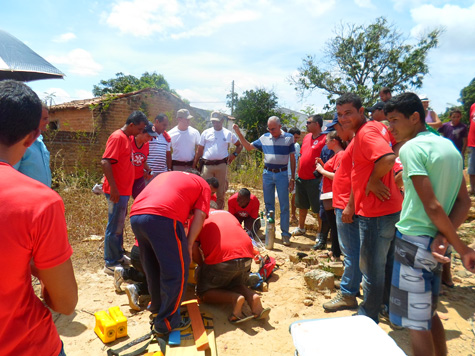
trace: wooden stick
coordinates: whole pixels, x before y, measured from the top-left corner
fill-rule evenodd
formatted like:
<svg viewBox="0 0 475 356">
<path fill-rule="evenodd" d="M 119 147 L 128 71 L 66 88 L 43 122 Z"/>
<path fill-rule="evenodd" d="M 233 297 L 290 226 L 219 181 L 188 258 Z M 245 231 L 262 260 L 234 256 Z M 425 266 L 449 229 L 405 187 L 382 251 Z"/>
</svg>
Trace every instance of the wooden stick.
<svg viewBox="0 0 475 356">
<path fill-rule="evenodd" d="M 188 313 L 191 319 L 193 334 L 195 340 L 195 344 L 198 351 L 203 351 L 209 349 L 209 343 L 208 338 L 203 322 L 200 311 L 198 305 L 198 301 L 195 299 L 191 300 L 182 302 L 182 305 L 187 305 Z"/>
</svg>

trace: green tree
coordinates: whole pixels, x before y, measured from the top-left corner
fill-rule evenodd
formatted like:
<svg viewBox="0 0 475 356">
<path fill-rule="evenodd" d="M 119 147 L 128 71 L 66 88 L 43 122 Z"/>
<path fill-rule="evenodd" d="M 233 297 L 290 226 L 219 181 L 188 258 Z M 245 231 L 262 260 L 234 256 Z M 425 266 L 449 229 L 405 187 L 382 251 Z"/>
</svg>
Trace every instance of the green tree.
<svg viewBox="0 0 475 356">
<path fill-rule="evenodd" d="M 177 94 L 174 90 L 170 89 L 169 85 L 162 74 L 144 72 L 140 78 L 138 78 L 132 75 L 125 75 L 121 72 L 116 73 L 116 78 L 105 80 L 101 80 L 99 84 L 93 86 L 93 92 L 94 96 L 101 96 L 105 94 L 123 93 L 127 93 L 148 88 L 154 88 L 161 89 Z"/>
<path fill-rule="evenodd" d="M 470 108 L 475 102 L 475 78 L 473 78 L 469 84 L 469 85 L 465 87 L 461 90 L 460 97 L 459 101 L 462 103 L 464 114 L 463 118 L 465 122 L 469 123 L 469 118 Z"/>
<path fill-rule="evenodd" d="M 336 36 L 327 42 L 322 61 L 317 61 L 314 56 L 308 55 L 303 60 L 303 65 L 298 70 L 298 74 L 290 78 L 297 91 L 302 95 L 309 91 L 320 89 L 326 94 L 329 101 L 327 109 L 335 103 L 337 97 L 346 92 L 353 92 L 359 95 L 365 105 L 371 104 L 377 99 L 380 89 L 386 86 L 397 92 L 402 92 L 408 89 L 416 89 L 422 86 L 424 75 L 428 73 L 427 56 L 431 49 L 437 47 L 439 37 L 443 30 L 435 29 L 426 35 L 421 37 L 415 45 L 409 44 L 400 32 L 387 22 L 384 17 L 380 17 L 368 26 L 351 24 L 341 25 L 335 31 Z"/>
<path fill-rule="evenodd" d="M 264 89 L 257 89 L 253 90 L 244 91 L 243 95 L 235 100 L 234 115 L 240 127 L 246 130 L 246 139 L 250 142 L 254 141 L 264 133 L 267 132 L 267 121 L 270 116 L 281 116 L 277 111 L 277 103 L 278 99 L 273 91 L 268 92 Z M 227 106 L 230 107 L 231 103 L 228 96 Z"/>
</svg>

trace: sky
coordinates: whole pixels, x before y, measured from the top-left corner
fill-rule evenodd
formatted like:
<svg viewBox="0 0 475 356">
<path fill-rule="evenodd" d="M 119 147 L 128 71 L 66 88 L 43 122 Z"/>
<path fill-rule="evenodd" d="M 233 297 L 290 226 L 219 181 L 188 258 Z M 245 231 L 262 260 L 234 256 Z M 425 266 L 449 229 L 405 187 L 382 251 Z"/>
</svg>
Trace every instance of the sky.
<svg viewBox="0 0 475 356">
<path fill-rule="evenodd" d="M 461 91 L 475 76 L 475 1 L 375 0 L 295 0 L 291 1 L 251 0 L 132 0 L 98 1 L 82 0 L 72 1 L 22 0 L 3 2 L 0 14 L 0 27 L 22 41 L 65 74 L 64 80 L 46 80 L 30 82 L 30 86 L 42 97 L 52 93 L 56 104 L 73 100 L 92 98 L 92 88 L 102 80 L 113 78 L 118 71 L 140 77 L 145 71 L 161 73 L 172 88 L 196 107 L 227 112 L 226 97 L 231 91 L 231 82 L 235 82 L 235 92 L 240 96 L 244 91 L 259 88 L 275 91 L 280 106 L 299 111 L 311 106 L 318 113 L 328 101 L 322 92 L 314 92 L 302 98 L 292 86 L 289 78 L 296 73 L 306 55 L 313 55 L 317 60 L 323 58 L 325 45 L 334 35 L 335 28 L 341 24 L 369 24 L 382 15 L 411 41 L 435 27 L 443 26 L 445 30 L 436 49 L 428 55 L 429 72 L 417 94 L 427 94 L 435 111 L 442 112 L 449 106 L 456 105 Z"/>
</svg>

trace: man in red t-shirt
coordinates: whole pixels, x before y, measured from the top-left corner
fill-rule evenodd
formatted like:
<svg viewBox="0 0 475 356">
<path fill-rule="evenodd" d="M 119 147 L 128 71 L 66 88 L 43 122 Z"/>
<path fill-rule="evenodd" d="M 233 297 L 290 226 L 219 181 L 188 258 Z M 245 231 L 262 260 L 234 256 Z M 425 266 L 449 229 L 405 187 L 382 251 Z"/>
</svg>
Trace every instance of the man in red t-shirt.
<svg viewBox="0 0 475 356">
<path fill-rule="evenodd" d="M 35 142 L 40 133 L 39 127 L 42 109 L 41 101 L 35 93 L 23 83 L 8 80 L 0 82 L 0 175 L 2 179 L 0 185 L 0 224 L 2 228 L 0 258 L 6 269 L 0 276 L 0 353 L 5 356 L 34 355 L 56 356 L 65 351 L 53 321 L 51 313 L 41 300 L 36 296 L 31 283 L 31 275 L 36 276 L 41 282 L 43 300 L 47 306 L 58 313 L 69 314 L 74 312 L 78 297 L 77 286 L 71 261 L 72 249 L 68 241 L 63 202 L 58 194 L 45 185 L 17 171 L 11 166 L 19 162 L 28 147 Z"/>
<path fill-rule="evenodd" d="M 130 136 L 133 154 L 132 159 L 132 163 L 135 168 L 134 181 L 132 191 L 132 196 L 134 200 L 144 188 L 146 186 L 145 179 L 151 179 L 151 169 L 148 164 L 147 160 L 149 153 L 149 143 L 154 137 L 158 137 L 158 134 L 153 129 L 153 123 L 148 122 L 143 131 L 143 132 L 134 137 L 135 136 Z"/>
<path fill-rule="evenodd" d="M 469 116 L 470 124 L 467 145 L 470 151 L 470 156 L 468 168 L 468 172 L 470 180 L 470 194 L 475 196 L 475 103 L 471 105 Z"/>
<path fill-rule="evenodd" d="M 135 136 L 143 131 L 148 122 L 145 114 L 139 111 L 135 111 L 130 114 L 123 127 L 113 132 L 108 139 L 104 153 L 102 157 L 101 164 L 105 177 L 103 188 L 108 204 L 108 223 L 106 228 L 104 244 L 104 257 L 105 263 L 104 272 L 110 275 L 114 275 L 114 269 L 122 264 L 130 264 L 130 259 L 124 254 L 123 245 L 123 232 L 129 197 L 132 193 L 132 189 L 134 181 L 135 173 L 134 167 L 132 163 L 132 147 L 128 136 Z"/>
<path fill-rule="evenodd" d="M 308 118 L 306 123 L 308 134 L 304 137 L 300 151 L 298 174 L 296 181 L 295 203 L 297 208 L 299 208 L 299 226 L 292 231 L 292 236 L 296 236 L 305 234 L 305 221 L 309 207 L 313 212 L 318 214 L 320 210 L 320 189 L 321 175 L 318 179 L 314 174 L 316 166 L 316 158 L 320 156 L 322 150 L 325 145 L 326 135 L 322 134 L 323 118 L 319 115 L 313 115 Z"/>
<path fill-rule="evenodd" d="M 355 132 L 352 162 L 351 180 L 352 192 L 354 199 L 354 211 L 358 216 L 361 241 L 360 258 L 360 267 L 363 277 L 364 301 L 359 305 L 358 313 L 372 318 L 375 322 L 379 322 L 378 314 L 381 310 L 381 305 L 388 306 L 394 251 L 395 224 L 398 220 L 402 204 L 402 197 L 395 183 L 393 168 L 396 157 L 391 147 L 390 136 L 386 126 L 376 121 L 367 121 L 364 115 L 364 108 L 359 97 L 352 93 L 346 93 L 336 100 L 338 119 L 343 128 Z M 351 219 L 353 212 L 341 217 L 345 223 Z"/>
<path fill-rule="evenodd" d="M 213 210 L 205 221 L 201 231 L 193 246 L 193 260 L 198 264 L 197 275 L 197 295 L 204 303 L 225 303 L 232 304 L 233 310 L 228 320 L 232 323 L 239 323 L 253 318 L 260 319 L 266 318 L 270 312 L 270 308 L 263 308 L 258 294 L 246 286 L 251 268 L 252 260 L 255 254 L 252 242 L 235 217 L 228 212 L 221 210 Z M 248 317 L 242 313 L 242 306 L 246 300 L 253 314 Z"/>
<path fill-rule="evenodd" d="M 228 211 L 238 219 L 239 223 L 244 223 L 244 227 L 254 236 L 260 228 L 260 220 L 258 220 L 260 203 L 256 196 L 250 193 L 249 189 L 243 188 L 240 191 L 232 195 L 228 200 Z"/>
<path fill-rule="evenodd" d="M 131 207 L 130 218 L 131 225 L 140 247 L 140 257 L 146 276 L 151 298 L 149 309 L 153 316 L 153 326 L 152 331 L 159 336 L 166 335 L 172 331 L 186 328 L 189 323 L 189 319 L 183 321 L 180 315 L 180 303 L 186 286 L 192 246 L 202 227 L 203 223 L 209 212 L 211 190 L 207 182 L 199 176 L 188 172 L 172 171 L 160 174 L 150 182 L 136 199 Z M 188 230 L 188 237 L 185 233 L 184 224 L 190 215 L 195 216 Z"/>
</svg>

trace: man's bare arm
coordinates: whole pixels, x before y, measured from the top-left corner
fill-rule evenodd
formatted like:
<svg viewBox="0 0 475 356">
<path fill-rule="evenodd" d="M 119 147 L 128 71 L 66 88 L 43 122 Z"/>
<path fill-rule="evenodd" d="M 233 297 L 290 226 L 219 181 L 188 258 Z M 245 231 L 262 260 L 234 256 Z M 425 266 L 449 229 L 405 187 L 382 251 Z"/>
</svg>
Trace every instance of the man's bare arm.
<svg viewBox="0 0 475 356">
<path fill-rule="evenodd" d="M 195 169 L 196 169 L 199 160 L 202 156 L 204 151 L 204 146 L 198 145 L 197 148 L 192 168 Z"/>
<path fill-rule="evenodd" d="M 78 292 L 77 285 L 72 264 L 70 258 L 65 262 L 52 268 L 46 269 L 36 269 L 34 273 L 35 273 L 42 283 L 43 287 L 43 296 L 48 306 L 56 312 L 68 315 L 74 312 L 78 299 Z"/>
<path fill-rule="evenodd" d="M 110 201 L 114 203 L 118 203 L 119 201 L 120 196 L 114 177 L 112 168 L 112 164 L 109 159 L 102 159 L 101 162 L 102 169 L 104 174 L 108 181 L 110 188 Z"/>
<path fill-rule="evenodd" d="M 381 180 L 382 177 L 392 170 L 396 158 L 394 154 L 388 154 L 383 156 L 376 161 L 372 172 L 367 184 L 365 193 L 367 197 L 371 191 L 377 196 L 377 198 L 383 201 L 390 198 L 390 190 Z"/>
<path fill-rule="evenodd" d="M 453 208 L 448 217 L 435 195 L 432 185 L 428 176 L 411 176 L 414 187 L 418 195 L 422 202 L 425 211 L 432 222 L 437 228 L 440 234 L 442 234 L 461 256 L 464 265 L 470 272 L 475 272 L 475 252 L 461 241 L 456 231 L 457 227 L 461 225 L 465 220 L 471 203 L 466 188 L 464 179 L 462 179 L 462 183 Z"/>
<path fill-rule="evenodd" d="M 247 141 L 241 132 L 239 126 L 236 124 L 234 124 L 233 127 L 234 130 L 244 148 L 248 151 L 255 149 L 255 148 L 252 144 Z"/>
</svg>

